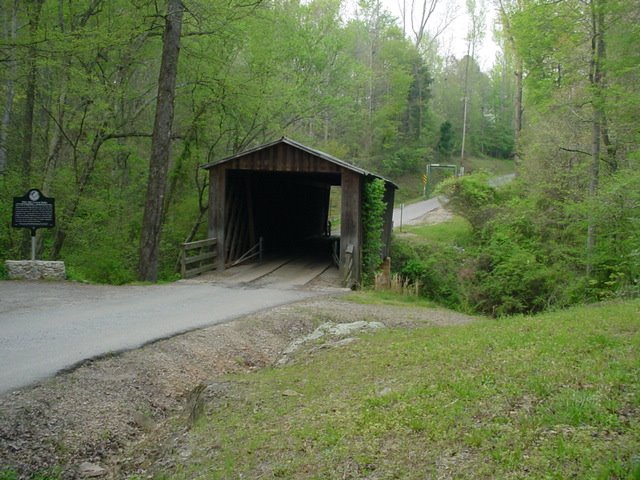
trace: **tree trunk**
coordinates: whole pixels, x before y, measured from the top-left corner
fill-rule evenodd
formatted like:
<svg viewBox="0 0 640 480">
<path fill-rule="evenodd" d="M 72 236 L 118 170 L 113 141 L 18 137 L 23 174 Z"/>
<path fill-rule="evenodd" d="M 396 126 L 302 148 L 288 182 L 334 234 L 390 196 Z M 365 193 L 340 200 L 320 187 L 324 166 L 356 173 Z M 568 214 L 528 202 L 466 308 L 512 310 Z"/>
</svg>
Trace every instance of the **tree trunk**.
<svg viewBox="0 0 640 480">
<path fill-rule="evenodd" d="M 516 53 L 514 74 L 515 78 L 514 112 L 514 136 L 515 152 L 514 159 L 516 166 L 520 166 L 520 141 L 523 122 L 523 62 L 519 55 Z"/>
<path fill-rule="evenodd" d="M 168 0 L 167 11 L 163 41 L 162 57 L 158 83 L 158 94 L 151 150 L 149 175 L 140 245 L 139 272 L 140 279 L 155 282 L 157 278 L 162 221 L 163 217 L 164 198 L 166 190 L 170 143 L 174 111 L 174 103 L 182 21 L 184 6 L 180 0 Z"/>
<path fill-rule="evenodd" d="M 499 0 L 499 4 L 501 19 L 506 35 L 506 40 L 513 56 L 515 81 L 513 126 L 514 130 L 514 159 L 516 166 L 519 166 L 521 161 L 520 154 L 520 141 L 523 124 L 523 79 L 524 63 L 522 58 L 517 51 L 515 39 L 513 33 L 510 16 L 503 1 Z M 522 8 L 519 4 L 516 8 L 516 12 Z"/>
<path fill-rule="evenodd" d="M 7 79 L 5 83 L 5 89 L 6 93 L 4 109 L 0 126 L 0 175 L 5 173 L 7 166 L 7 143 L 9 127 L 11 122 L 11 116 L 15 91 L 14 88 L 14 81 L 16 74 L 16 63 L 15 58 L 11 58 L 8 62 L 8 72 Z M 6 23 L 5 30 L 7 34 L 8 43 L 15 43 L 17 27 L 17 6 L 18 0 L 14 0 L 10 17 L 5 17 Z"/>
<path fill-rule="evenodd" d="M 468 44 L 467 55 L 465 59 L 466 63 L 465 67 L 464 84 L 463 112 L 463 121 L 462 130 L 461 149 L 459 167 L 463 165 L 465 150 L 467 127 L 468 106 L 469 102 L 469 66 L 472 56 L 471 58 L 469 54 L 470 50 L 470 44 Z"/>
<path fill-rule="evenodd" d="M 30 40 L 32 44 L 29 48 L 27 84 L 25 94 L 25 104 L 23 120 L 23 138 L 22 145 L 21 166 L 23 178 L 23 186 L 25 189 L 30 187 L 31 164 L 33 148 L 33 121 L 35 105 L 35 99 L 37 84 L 36 47 L 33 45 L 37 31 L 43 2 L 45 0 L 33 0 L 28 3 Z"/>
<path fill-rule="evenodd" d="M 604 107 L 605 101 L 604 94 L 605 84 L 602 66 L 605 56 L 604 23 L 604 6 L 605 0 L 592 0 L 591 4 L 592 36 L 592 53 L 590 79 L 593 93 L 592 101 L 593 105 L 591 159 L 589 186 L 589 195 L 593 202 L 598 193 L 600 170 L 601 147 L 603 122 L 605 117 Z M 590 274 L 592 270 L 592 255 L 596 245 L 597 235 L 595 221 L 592 217 L 588 223 L 587 240 L 587 273 Z"/>
</svg>

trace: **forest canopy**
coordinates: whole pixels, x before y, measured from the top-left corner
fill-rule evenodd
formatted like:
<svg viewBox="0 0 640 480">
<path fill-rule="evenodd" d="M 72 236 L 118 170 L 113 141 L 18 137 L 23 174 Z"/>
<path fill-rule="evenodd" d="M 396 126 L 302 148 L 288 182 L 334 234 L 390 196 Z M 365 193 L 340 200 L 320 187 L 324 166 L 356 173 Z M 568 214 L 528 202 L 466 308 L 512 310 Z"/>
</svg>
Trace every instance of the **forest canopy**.
<svg viewBox="0 0 640 480">
<path fill-rule="evenodd" d="M 483 5 L 468 0 L 466 7 L 473 21 L 466 36 L 467 54 L 459 59 L 438 52 L 438 28 L 429 28 L 429 4 L 415 2 L 414 9 L 423 8 L 423 24 L 409 25 L 393 17 L 378 0 L 363 0 L 348 17 L 340 0 L 281 1 L 129 0 L 0 0 L 0 40 L 0 259 L 27 257 L 28 233 L 10 228 L 11 198 L 33 187 L 55 198 L 58 212 L 56 229 L 38 231 L 38 257 L 65 260 L 72 277 L 119 284 L 139 278 L 140 245 L 151 182 L 158 181 L 158 279 L 174 279 L 179 244 L 205 235 L 207 180 L 198 166 L 285 135 L 400 182 L 418 182 L 427 161 L 465 164 L 468 157 L 484 155 L 517 162 L 521 182 L 517 194 L 490 221 L 509 215 L 504 209 L 526 216 L 538 241 L 557 244 L 563 267 L 586 275 L 601 288 L 608 282 L 638 282 L 638 190 L 640 75 L 640 8 L 636 2 L 617 0 L 495 0 L 498 19 L 494 32 L 501 49 L 490 72 L 481 71 L 476 57 L 484 23 Z M 170 34 L 176 27 L 173 86 L 168 139 L 170 143 L 164 178 L 149 172 L 158 121 Z"/>
</svg>

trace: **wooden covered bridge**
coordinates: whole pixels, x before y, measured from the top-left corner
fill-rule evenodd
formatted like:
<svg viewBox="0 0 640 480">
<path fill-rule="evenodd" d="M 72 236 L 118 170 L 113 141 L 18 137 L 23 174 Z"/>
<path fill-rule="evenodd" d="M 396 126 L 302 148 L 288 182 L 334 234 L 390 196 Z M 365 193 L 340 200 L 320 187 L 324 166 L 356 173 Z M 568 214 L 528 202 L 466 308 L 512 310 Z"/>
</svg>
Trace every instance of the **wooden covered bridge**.
<svg viewBox="0 0 640 480">
<path fill-rule="evenodd" d="M 208 238 L 216 238 L 217 268 L 224 269 L 260 244 L 268 251 L 320 250 L 330 258 L 332 254 L 326 240 L 333 239 L 333 255 L 339 266 L 343 281 L 348 287 L 360 283 L 363 231 L 362 217 L 363 207 L 363 187 L 368 178 L 381 178 L 385 183 L 386 210 L 382 235 L 384 246 L 382 256 L 387 257 L 391 232 L 394 195 L 397 186 L 381 177 L 322 152 L 283 137 L 279 140 L 203 166 L 210 174 Z M 327 227 L 329 218 L 331 187 L 340 187 L 340 211 L 339 237 L 331 237 Z"/>
</svg>

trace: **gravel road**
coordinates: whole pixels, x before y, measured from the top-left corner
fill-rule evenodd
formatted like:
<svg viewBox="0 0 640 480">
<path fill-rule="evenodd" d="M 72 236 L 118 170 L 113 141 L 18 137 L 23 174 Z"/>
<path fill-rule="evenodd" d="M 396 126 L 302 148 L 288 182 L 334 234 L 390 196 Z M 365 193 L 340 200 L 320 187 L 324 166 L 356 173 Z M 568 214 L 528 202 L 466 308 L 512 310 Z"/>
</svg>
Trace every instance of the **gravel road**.
<svg viewBox="0 0 640 480">
<path fill-rule="evenodd" d="M 113 352 L 135 348 L 152 341 L 197 328 L 225 322 L 242 315 L 303 299 L 314 293 L 307 291 L 266 288 L 228 288 L 211 284 L 201 283 L 122 287 L 43 282 L 0 281 L 0 394 L 31 384 L 87 359 Z"/>
</svg>

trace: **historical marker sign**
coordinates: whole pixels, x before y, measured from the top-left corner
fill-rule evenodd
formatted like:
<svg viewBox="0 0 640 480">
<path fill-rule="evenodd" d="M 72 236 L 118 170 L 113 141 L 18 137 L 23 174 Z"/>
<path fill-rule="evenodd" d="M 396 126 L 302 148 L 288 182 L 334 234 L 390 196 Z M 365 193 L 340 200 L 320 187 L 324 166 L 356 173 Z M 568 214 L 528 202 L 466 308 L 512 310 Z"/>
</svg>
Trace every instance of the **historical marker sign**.
<svg viewBox="0 0 640 480">
<path fill-rule="evenodd" d="M 55 199 L 46 197 L 37 189 L 30 189 L 23 197 L 13 197 L 13 206 L 12 227 L 27 228 L 31 229 L 33 236 L 37 228 L 51 228 L 55 226 Z"/>
</svg>

